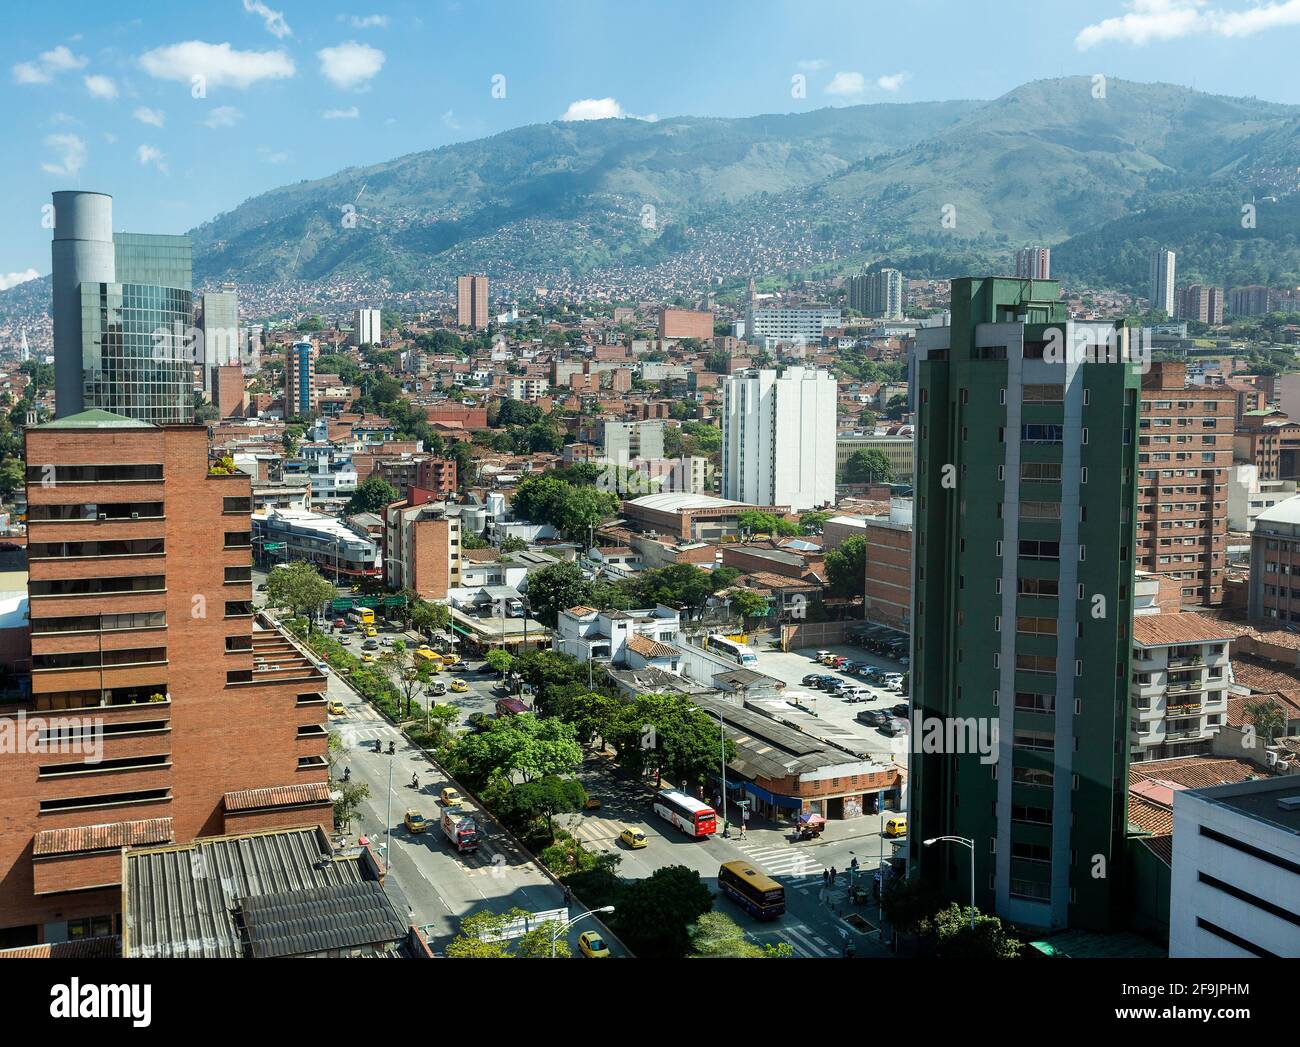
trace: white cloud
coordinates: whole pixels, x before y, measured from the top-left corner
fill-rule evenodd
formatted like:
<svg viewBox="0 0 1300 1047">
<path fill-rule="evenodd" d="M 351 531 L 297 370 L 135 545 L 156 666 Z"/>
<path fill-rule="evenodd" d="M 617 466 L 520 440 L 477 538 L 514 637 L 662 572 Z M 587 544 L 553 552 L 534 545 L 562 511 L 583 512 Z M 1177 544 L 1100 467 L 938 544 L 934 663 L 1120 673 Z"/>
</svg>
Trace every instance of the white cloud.
<svg viewBox="0 0 1300 1047">
<path fill-rule="evenodd" d="M 282 12 L 275 11 L 259 0 L 243 0 L 243 7 L 246 12 L 256 14 L 263 18 L 265 29 L 278 39 L 293 35 L 292 31 L 288 25 Z"/>
<path fill-rule="evenodd" d="M 349 20 L 352 27 L 358 29 L 383 28 L 388 28 L 390 21 L 388 16 L 380 14 L 365 16 L 351 16 Z"/>
<path fill-rule="evenodd" d="M 910 75 L 905 72 L 898 72 L 898 73 L 883 75 L 878 78 L 876 82 L 877 86 L 886 91 L 894 92 L 899 90 L 904 82 Z"/>
<path fill-rule="evenodd" d="M 817 72 L 824 68 L 830 63 L 825 59 L 818 58 L 801 60 L 796 63 L 798 68 L 807 72 Z"/>
<path fill-rule="evenodd" d="M 40 274 L 34 269 L 30 268 L 22 272 L 12 272 L 8 274 L 0 274 L 0 291 L 7 290 L 18 285 L 38 278 Z"/>
<path fill-rule="evenodd" d="M 232 127 L 242 119 L 244 114 L 238 108 L 231 106 L 220 106 L 211 110 L 208 116 L 204 121 L 205 126 L 214 129 Z"/>
<path fill-rule="evenodd" d="M 139 60 L 142 67 L 154 78 L 191 83 L 194 76 L 203 76 L 208 88 L 228 86 L 244 89 L 262 80 L 289 78 L 295 74 L 294 62 L 284 51 L 235 51 L 228 43 L 212 44 L 195 40 L 161 47 L 145 53 Z"/>
<path fill-rule="evenodd" d="M 36 61 L 18 63 L 12 67 L 13 79 L 20 84 L 37 84 L 48 83 L 53 77 L 62 72 L 86 67 L 88 60 L 84 57 L 74 55 L 65 45 L 59 45 L 51 50 L 41 53 Z"/>
<path fill-rule="evenodd" d="M 620 118 L 625 115 L 622 106 L 612 97 L 597 99 L 590 98 L 577 100 L 571 103 L 560 119 L 564 121 L 575 121 Z"/>
<path fill-rule="evenodd" d="M 44 145 L 56 152 L 58 160 L 42 162 L 42 169 L 48 173 L 65 177 L 74 177 L 85 164 L 87 157 L 86 143 L 76 134 L 56 134 L 47 136 L 43 141 Z"/>
<path fill-rule="evenodd" d="M 153 109 L 146 106 L 140 106 L 133 113 L 134 118 L 143 123 L 160 128 L 164 127 L 165 121 L 165 115 L 162 111 Z"/>
<path fill-rule="evenodd" d="M 1076 35 L 1075 44 L 1080 51 L 1105 43 L 1124 43 L 1141 46 L 1151 43 L 1181 39 L 1195 34 L 1210 33 L 1226 38 L 1243 37 L 1290 26 L 1300 26 L 1300 0 L 1276 0 L 1272 2 L 1253 2 L 1234 10 L 1207 7 L 1206 0 L 1131 0 L 1125 14 L 1088 25 Z"/>
<path fill-rule="evenodd" d="M 168 174 L 168 169 L 164 154 L 155 146 L 143 144 L 137 148 L 137 160 L 143 166 L 153 166 L 163 174 Z"/>
<path fill-rule="evenodd" d="M 327 120 L 346 119 L 355 119 L 359 118 L 359 109 L 356 105 L 346 109 L 333 109 L 324 111 L 322 117 Z"/>
<path fill-rule="evenodd" d="M 366 81 L 378 74 L 387 59 L 384 52 L 368 45 L 350 41 L 334 47 L 324 48 L 317 52 L 322 74 L 339 88 L 351 89 L 364 85 Z"/>
<path fill-rule="evenodd" d="M 448 128 L 452 130 L 457 131 L 461 129 L 461 125 L 456 119 L 453 110 L 449 109 L 441 116 L 441 122 Z"/>
<path fill-rule="evenodd" d="M 118 89 L 114 81 L 108 76 L 97 74 L 84 76 L 84 84 L 92 97 L 108 100 L 115 99 L 118 95 Z"/>
<path fill-rule="evenodd" d="M 860 72 L 844 71 L 838 71 L 824 89 L 826 94 L 841 96 L 849 96 L 861 94 L 865 91 L 866 83 L 864 76 Z"/>
<path fill-rule="evenodd" d="M 102 133 L 104 139 L 107 144 L 112 145 L 116 143 L 118 139 L 116 135 L 106 131 Z"/>
<path fill-rule="evenodd" d="M 290 158 L 288 153 L 284 151 L 274 151 L 270 147 L 260 146 L 257 151 L 259 156 L 264 162 L 278 165 L 283 164 L 288 162 Z"/>
</svg>

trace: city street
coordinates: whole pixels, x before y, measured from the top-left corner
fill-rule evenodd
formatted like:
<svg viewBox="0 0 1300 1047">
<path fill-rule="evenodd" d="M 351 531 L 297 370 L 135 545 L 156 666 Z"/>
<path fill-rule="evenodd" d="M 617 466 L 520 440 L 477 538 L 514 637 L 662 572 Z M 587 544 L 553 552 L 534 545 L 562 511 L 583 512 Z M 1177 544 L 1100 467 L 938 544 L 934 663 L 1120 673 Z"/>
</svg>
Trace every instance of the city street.
<svg viewBox="0 0 1300 1047">
<path fill-rule="evenodd" d="M 565 816 L 567 828 L 590 849 L 616 853 L 622 858 L 617 872 L 627 878 L 642 878 L 665 866 L 683 865 L 696 870 L 715 893 L 715 908 L 736 920 L 756 942 L 790 944 L 797 957 L 841 957 L 847 935 L 859 957 L 888 957 L 874 933 L 877 918 L 874 905 L 854 906 L 849 901 L 849 868 L 854 856 L 859 860 L 858 876 L 869 884 L 882 852 L 889 857 L 893 845 L 880 835 L 880 817 L 872 816 L 831 824 L 822 840 L 792 843 L 786 829 L 765 821 L 754 821 L 741 840 L 738 820 L 732 822 L 728 839 L 719 834 L 704 841 L 688 838 L 655 814 L 651 805 L 653 790 L 621 775 L 607 756 L 589 757 L 580 776 L 589 794 L 601 800 L 601 809 Z M 744 858 L 786 888 L 787 914 L 773 921 L 757 921 L 716 890 L 720 864 Z M 619 841 L 619 833 L 626 827 L 640 828 L 650 840 L 646 848 L 631 851 Z M 835 885 L 824 897 L 824 873 L 833 866 L 838 870 Z M 740 812 L 732 808 L 731 815 L 737 820 Z"/>
<path fill-rule="evenodd" d="M 413 921 L 424 929 L 434 951 L 439 953 L 457 933 L 461 917 L 486 908 L 499 913 L 516 906 L 534 912 L 564 907 L 562 892 L 539 866 L 518 849 L 497 823 L 467 802 L 465 807 L 474 813 L 484 840 L 477 852 L 459 856 L 436 825 L 421 834 L 410 834 L 402 824 L 406 808 L 415 806 L 428 820 L 441 817 L 440 791 L 451 782 L 375 710 L 330 672 L 327 697 L 343 702 L 347 715 L 330 718 L 330 729 L 340 733 L 346 750 L 337 757 L 336 774 L 349 767 L 353 779 L 366 783 L 371 790 L 348 834 L 349 844 L 366 834 L 380 859 L 391 848 L 391 876 L 410 909 Z M 577 956 L 577 935 L 598 925 L 589 918 L 569 930 L 570 945 Z M 411 787 L 412 773 L 419 776 L 419 791 Z M 389 741 L 395 742 L 395 756 L 386 755 Z M 618 956 L 618 946 L 611 941 L 611 951 Z M 383 751 L 374 752 L 377 739 Z"/>
</svg>

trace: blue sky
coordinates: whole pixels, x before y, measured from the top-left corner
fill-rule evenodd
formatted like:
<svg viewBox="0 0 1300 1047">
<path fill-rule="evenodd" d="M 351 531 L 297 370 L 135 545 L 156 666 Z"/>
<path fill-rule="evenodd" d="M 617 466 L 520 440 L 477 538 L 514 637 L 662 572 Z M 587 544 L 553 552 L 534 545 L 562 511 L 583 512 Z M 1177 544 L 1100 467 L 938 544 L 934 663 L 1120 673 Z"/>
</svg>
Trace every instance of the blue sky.
<svg viewBox="0 0 1300 1047">
<path fill-rule="evenodd" d="M 0 131 L 8 147 L 0 175 L 0 288 L 26 272 L 49 272 L 49 230 L 42 227 L 42 207 L 56 188 L 93 188 L 115 196 L 114 227 L 146 232 L 180 232 L 275 186 L 527 124 L 573 116 L 747 115 L 868 102 L 994 97 L 1030 79 L 1099 72 L 1128 79 L 1175 82 L 1211 92 L 1300 104 L 1294 58 L 1300 45 L 1300 0 L 1101 0 L 1089 3 L 946 0 L 446 0 L 336 3 L 332 0 L 171 0 L 48 0 L 10 10 L 0 48 Z M 805 97 L 791 96 L 794 75 L 806 77 Z"/>
</svg>

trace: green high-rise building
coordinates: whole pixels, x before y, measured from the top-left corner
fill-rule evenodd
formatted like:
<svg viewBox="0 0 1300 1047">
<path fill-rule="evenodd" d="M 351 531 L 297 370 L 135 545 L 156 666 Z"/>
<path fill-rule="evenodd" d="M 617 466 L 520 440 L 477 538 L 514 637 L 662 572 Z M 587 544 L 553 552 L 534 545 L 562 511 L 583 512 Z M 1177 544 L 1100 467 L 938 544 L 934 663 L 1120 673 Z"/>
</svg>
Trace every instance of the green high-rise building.
<svg viewBox="0 0 1300 1047">
<path fill-rule="evenodd" d="M 909 857 L 911 872 L 963 905 L 969 900 L 971 851 L 956 843 L 923 841 L 948 834 L 973 840 L 976 905 L 1017 923 L 1040 927 L 1110 928 L 1122 911 L 1137 432 L 1140 368 L 1128 359 L 1130 334 L 1122 325 L 1070 323 L 1056 281 L 968 278 L 952 282 L 951 326 L 918 332 L 911 756 Z"/>
</svg>

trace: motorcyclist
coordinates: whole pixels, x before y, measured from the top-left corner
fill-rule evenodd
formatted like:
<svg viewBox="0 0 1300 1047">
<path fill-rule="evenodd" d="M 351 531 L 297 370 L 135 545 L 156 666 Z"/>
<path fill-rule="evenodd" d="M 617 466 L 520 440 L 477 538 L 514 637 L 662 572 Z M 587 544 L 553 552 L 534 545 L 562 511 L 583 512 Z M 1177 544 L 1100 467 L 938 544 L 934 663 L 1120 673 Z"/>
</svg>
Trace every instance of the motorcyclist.
<svg viewBox="0 0 1300 1047">
<path fill-rule="evenodd" d="M 413 773 L 412 780 L 411 784 L 413 789 L 419 789 L 419 783 L 418 774 Z"/>
</svg>

